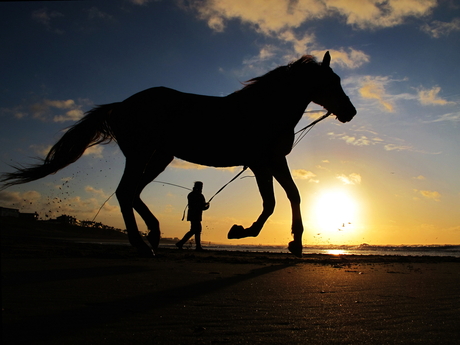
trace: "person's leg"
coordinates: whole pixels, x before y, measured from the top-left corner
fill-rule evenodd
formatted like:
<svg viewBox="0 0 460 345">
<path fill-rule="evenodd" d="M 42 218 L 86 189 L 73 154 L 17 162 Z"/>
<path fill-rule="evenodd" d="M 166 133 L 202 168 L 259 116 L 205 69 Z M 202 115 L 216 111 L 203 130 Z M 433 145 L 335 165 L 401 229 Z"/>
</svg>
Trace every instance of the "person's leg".
<svg viewBox="0 0 460 345">
<path fill-rule="evenodd" d="M 202 228 L 201 221 L 191 221 L 191 229 L 190 231 L 195 235 L 196 249 L 196 250 L 200 251 L 204 249 L 202 248 L 201 243 L 201 234 Z"/>
<path fill-rule="evenodd" d="M 180 249 L 182 249 L 183 245 L 194 235 L 194 232 L 192 230 L 192 225 L 191 228 L 183 237 L 180 241 L 176 243 L 176 246 Z"/>
</svg>

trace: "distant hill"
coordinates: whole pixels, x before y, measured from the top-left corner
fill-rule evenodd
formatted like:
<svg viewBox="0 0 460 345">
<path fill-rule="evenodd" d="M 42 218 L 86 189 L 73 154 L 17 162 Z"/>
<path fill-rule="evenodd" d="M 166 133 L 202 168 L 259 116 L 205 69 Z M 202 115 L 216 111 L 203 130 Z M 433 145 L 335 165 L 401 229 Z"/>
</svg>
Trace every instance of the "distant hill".
<svg viewBox="0 0 460 345">
<path fill-rule="evenodd" d="M 56 223 L 45 221 L 31 221 L 18 218 L 8 217 L 0 217 L 0 230 L 2 235 L 13 236 L 44 237 L 55 238 L 84 239 L 127 240 L 127 235 L 121 232 L 109 229 L 90 228 Z"/>
</svg>

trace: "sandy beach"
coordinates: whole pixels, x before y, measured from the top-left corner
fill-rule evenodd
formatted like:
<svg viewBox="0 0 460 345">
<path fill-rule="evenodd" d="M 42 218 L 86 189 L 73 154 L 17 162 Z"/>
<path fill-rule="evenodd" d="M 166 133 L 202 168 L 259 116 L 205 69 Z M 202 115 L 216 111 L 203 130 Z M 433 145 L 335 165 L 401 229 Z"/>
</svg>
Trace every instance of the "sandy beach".
<svg viewBox="0 0 460 345">
<path fill-rule="evenodd" d="M 39 229 L 2 222 L 2 344 L 319 344 L 458 344 L 460 337 L 460 258 L 442 257 L 355 256 L 307 255 L 299 260 L 287 254 L 210 251 L 200 253 L 190 250 L 159 249 L 156 259 L 140 259 L 131 247 L 118 243 L 125 239 L 124 234 L 108 235 L 98 233 L 60 232 L 43 226 Z M 71 242 L 83 238 L 112 240 L 115 244 L 107 245 Z"/>
</svg>

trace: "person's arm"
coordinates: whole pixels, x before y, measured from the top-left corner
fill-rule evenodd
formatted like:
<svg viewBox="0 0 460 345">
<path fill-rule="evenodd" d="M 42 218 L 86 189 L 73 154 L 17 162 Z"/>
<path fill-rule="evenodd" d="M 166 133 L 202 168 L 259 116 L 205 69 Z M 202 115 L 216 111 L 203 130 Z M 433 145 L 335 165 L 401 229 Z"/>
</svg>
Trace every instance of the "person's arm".
<svg viewBox="0 0 460 345">
<path fill-rule="evenodd" d="M 210 203 L 207 203 L 205 200 L 204 196 L 202 195 L 201 194 L 202 202 L 202 210 L 206 210 L 209 209 L 210 205 Z"/>
</svg>

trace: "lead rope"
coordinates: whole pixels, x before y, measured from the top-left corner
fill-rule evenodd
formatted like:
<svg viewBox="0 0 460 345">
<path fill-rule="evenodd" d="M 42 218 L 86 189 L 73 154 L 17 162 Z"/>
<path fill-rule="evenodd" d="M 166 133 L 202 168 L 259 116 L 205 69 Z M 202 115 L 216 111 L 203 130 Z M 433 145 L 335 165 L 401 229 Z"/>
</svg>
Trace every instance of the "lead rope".
<svg viewBox="0 0 460 345">
<path fill-rule="evenodd" d="M 248 167 L 249 166 L 244 166 L 242 171 L 240 172 L 227 183 L 220 189 L 209 199 L 208 203 L 210 203 L 213 198 L 218 194 L 226 187 L 232 182 L 240 176 Z"/>
<path fill-rule="evenodd" d="M 295 141 L 293 145 L 293 148 L 306 136 L 313 127 L 314 125 L 323 120 L 332 114 L 330 111 L 327 111 L 327 113 L 319 118 L 308 125 L 304 127 L 298 131 L 294 133 L 296 135 L 302 132 L 302 133 Z M 308 130 L 308 131 L 305 130 L 309 129 Z"/>
<path fill-rule="evenodd" d="M 242 170 L 228 182 L 222 187 L 211 197 L 207 203 L 209 204 L 216 195 L 218 194 L 226 187 L 232 182 L 240 176 L 248 167 L 249 166 L 244 166 Z M 183 214 L 182 221 L 185 219 L 185 214 L 188 207 L 188 204 L 187 204 L 184 210 Z"/>
</svg>

